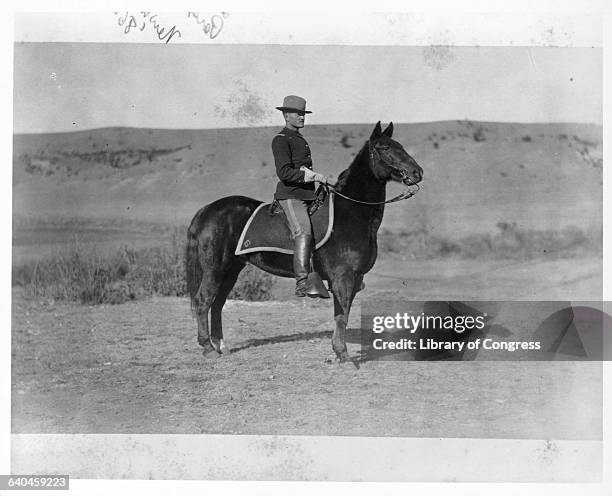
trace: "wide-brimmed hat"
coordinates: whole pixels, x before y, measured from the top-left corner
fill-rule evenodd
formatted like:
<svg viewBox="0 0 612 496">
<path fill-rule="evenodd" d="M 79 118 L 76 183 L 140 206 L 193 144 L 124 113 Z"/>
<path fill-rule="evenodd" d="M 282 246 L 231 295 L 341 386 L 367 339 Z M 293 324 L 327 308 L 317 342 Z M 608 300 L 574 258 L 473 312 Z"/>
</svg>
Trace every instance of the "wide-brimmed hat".
<svg viewBox="0 0 612 496">
<path fill-rule="evenodd" d="M 302 112 L 308 114 L 313 112 L 305 111 L 306 105 L 306 100 L 298 96 L 293 95 L 289 95 L 284 98 L 282 106 L 275 108 L 282 111 L 291 111 Z"/>
</svg>

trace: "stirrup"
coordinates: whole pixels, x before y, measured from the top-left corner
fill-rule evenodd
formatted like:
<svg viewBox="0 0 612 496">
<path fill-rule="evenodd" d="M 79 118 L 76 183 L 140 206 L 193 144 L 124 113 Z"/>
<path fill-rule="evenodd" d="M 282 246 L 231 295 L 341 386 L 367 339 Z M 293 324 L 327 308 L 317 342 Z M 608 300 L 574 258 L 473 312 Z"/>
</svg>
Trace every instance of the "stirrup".
<svg viewBox="0 0 612 496">
<path fill-rule="evenodd" d="M 295 296 L 302 297 L 306 296 L 314 298 L 318 297 L 321 298 L 331 298 L 325 286 L 317 272 L 310 272 L 306 278 L 299 279 L 296 283 Z"/>
<path fill-rule="evenodd" d="M 330 295 L 321 278 L 317 272 L 310 272 L 307 279 L 308 285 L 310 289 L 306 292 L 309 297 L 330 298 Z"/>
</svg>

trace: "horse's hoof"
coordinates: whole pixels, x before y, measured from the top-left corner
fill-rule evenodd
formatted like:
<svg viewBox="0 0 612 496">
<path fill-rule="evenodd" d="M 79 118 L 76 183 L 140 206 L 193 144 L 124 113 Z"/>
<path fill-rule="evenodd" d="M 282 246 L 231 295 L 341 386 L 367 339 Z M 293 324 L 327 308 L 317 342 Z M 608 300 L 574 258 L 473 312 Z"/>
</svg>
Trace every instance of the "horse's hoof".
<svg viewBox="0 0 612 496">
<path fill-rule="evenodd" d="M 203 345 L 203 349 L 202 354 L 204 357 L 211 358 L 215 358 L 219 356 L 219 354 L 215 348 L 207 341 L 205 345 Z"/>
<path fill-rule="evenodd" d="M 344 352 L 336 353 L 336 352 L 332 355 L 326 357 L 325 362 L 327 364 L 339 363 L 343 363 L 350 360 L 348 353 L 346 351 Z"/>
<path fill-rule="evenodd" d="M 338 353 L 337 351 L 336 356 L 338 358 L 336 358 L 339 363 L 344 363 L 348 361 L 350 359 L 347 351 L 345 350 L 343 351 Z"/>
<path fill-rule="evenodd" d="M 219 354 L 228 354 L 229 350 L 222 339 L 211 338 L 211 344 L 215 351 Z"/>
</svg>

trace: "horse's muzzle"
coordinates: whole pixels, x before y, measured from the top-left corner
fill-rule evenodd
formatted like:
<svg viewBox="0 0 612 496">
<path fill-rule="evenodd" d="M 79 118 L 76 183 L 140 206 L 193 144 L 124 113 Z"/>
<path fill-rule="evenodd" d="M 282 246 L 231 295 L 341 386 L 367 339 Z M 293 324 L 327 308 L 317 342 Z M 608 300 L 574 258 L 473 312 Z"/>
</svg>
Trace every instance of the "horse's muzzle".
<svg viewBox="0 0 612 496">
<path fill-rule="evenodd" d="M 401 182 L 407 185 L 413 185 L 418 183 L 422 180 L 423 174 L 423 170 L 419 167 L 410 170 L 406 170 L 402 171 Z"/>
</svg>

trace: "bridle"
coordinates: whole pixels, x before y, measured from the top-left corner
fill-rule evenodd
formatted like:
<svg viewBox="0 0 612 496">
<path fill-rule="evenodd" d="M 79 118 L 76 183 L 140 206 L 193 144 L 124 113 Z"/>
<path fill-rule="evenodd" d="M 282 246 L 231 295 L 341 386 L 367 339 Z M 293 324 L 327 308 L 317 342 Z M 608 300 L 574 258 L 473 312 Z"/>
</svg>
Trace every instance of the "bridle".
<svg viewBox="0 0 612 496">
<path fill-rule="evenodd" d="M 367 202 L 351 198 L 337 191 L 334 186 L 324 184 L 323 186 L 326 190 L 353 202 L 368 205 L 378 205 L 396 202 L 410 198 L 416 194 L 421 188 L 412 179 L 408 177 L 408 172 L 405 170 L 386 163 L 384 164 L 390 168 L 401 177 L 402 183 L 408 187 L 408 189 L 400 194 L 389 200 L 378 202 Z M 379 153 L 372 144 L 368 140 L 370 165 L 375 159 L 374 154 L 378 154 L 378 160 L 384 162 Z"/>
</svg>

